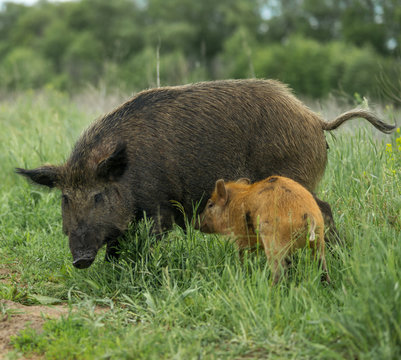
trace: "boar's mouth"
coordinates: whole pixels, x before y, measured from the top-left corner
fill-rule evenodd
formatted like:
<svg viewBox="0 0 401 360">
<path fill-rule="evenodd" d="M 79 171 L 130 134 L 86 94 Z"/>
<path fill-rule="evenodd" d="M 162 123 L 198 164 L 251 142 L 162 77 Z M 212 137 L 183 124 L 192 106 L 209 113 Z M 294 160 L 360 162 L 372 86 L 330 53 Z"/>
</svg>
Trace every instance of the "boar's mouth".
<svg viewBox="0 0 401 360">
<path fill-rule="evenodd" d="M 100 243 L 100 247 L 91 247 L 86 249 L 82 249 L 82 248 L 72 252 L 73 258 L 73 264 L 76 268 L 81 269 L 85 269 L 91 266 L 95 259 L 98 251 L 104 244 L 110 245 L 114 245 L 118 243 L 118 238 L 125 233 L 116 228 L 111 228 L 108 233 L 106 237 Z"/>
<path fill-rule="evenodd" d="M 92 264 L 95 259 L 95 257 L 81 257 L 73 261 L 73 265 L 77 268 L 79 269 L 83 269 L 87 268 Z"/>
<path fill-rule="evenodd" d="M 76 268 L 80 269 L 84 269 L 89 267 L 93 262 L 96 258 L 97 250 L 93 248 L 88 248 L 90 249 L 79 249 L 78 251 L 74 251 L 73 254 L 73 264 Z"/>
</svg>

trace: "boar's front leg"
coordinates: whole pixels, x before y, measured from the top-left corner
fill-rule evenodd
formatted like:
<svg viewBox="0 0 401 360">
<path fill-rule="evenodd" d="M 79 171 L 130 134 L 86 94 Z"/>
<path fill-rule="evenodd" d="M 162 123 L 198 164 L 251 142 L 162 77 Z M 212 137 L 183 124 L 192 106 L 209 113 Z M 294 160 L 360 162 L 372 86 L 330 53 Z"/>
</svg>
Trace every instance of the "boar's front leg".
<svg viewBox="0 0 401 360">
<path fill-rule="evenodd" d="M 154 234 L 159 238 L 165 233 L 172 228 L 174 221 L 175 223 L 175 218 L 173 209 L 169 206 L 159 206 L 156 210 L 151 213 L 150 216 L 154 221 L 152 232 Z"/>
<path fill-rule="evenodd" d="M 119 239 L 117 238 L 107 243 L 106 248 L 105 261 L 107 262 L 111 262 L 118 261 L 118 260 L 120 256 L 120 251 L 121 249 Z"/>
</svg>

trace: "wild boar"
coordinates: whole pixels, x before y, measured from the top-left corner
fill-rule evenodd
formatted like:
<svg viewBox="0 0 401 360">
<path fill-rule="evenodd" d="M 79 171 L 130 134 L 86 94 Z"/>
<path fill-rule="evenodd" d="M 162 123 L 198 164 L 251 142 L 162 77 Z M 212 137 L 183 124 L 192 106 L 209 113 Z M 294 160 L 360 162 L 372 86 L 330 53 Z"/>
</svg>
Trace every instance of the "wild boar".
<svg viewBox="0 0 401 360">
<path fill-rule="evenodd" d="M 319 207 L 310 192 L 302 186 L 289 178 L 273 176 L 251 185 L 250 180 L 242 179 L 236 182 L 229 182 L 225 183 L 223 179 L 217 180 L 214 190 L 201 215 L 200 230 L 207 233 L 216 233 L 234 236 L 236 243 L 240 249 L 251 248 L 260 242 L 264 250 L 272 269 L 273 282 L 276 283 L 279 279 L 281 271 L 280 264 L 285 270 L 287 257 L 296 250 L 309 245 L 314 255 L 318 249 L 318 258 L 324 272 L 326 281 L 330 282 L 324 254 L 325 247 L 324 236 L 324 221 Z"/>
<path fill-rule="evenodd" d="M 290 177 L 303 185 L 310 191 L 314 191 L 323 174 L 328 159 L 324 131 L 334 129 L 349 119 L 357 117 L 365 118 L 382 132 L 391 132 L 394 127 L 381 122 L 373 113 L 362 110 L 356 110 L 343 114 L 331 123 L 325 122 L 295 97 L 285 85 L 275 80 L 226 80 L 152 89 L 141 92 L 110 113 L 92 123 L 77 141 L 68 160 L 62 165 L 46 165 L 31 170 L 16 168 L 17 173 L 27 177 L 37 184 L 60 189 L 62 194 L 63 230 L 68 237 L 75 267 L 84 268 L 90 266 L 101 246 L 107 243 L 106 258 L 118 257 L 118 240 L 126 231 L 130 222 L 141 219 L 144 213 L 154 220 L 154 232 L 161 233 L 170 229 L 173 223 L 184 226 L 183 214 L 172 204 L 171 200 L 180 202 L 189 218 L 192 214 L 193 203 L 201 200 L 200 207 L 204 206 L 203 193 L 211 193 L 216 179 L 247 177 L 254 181 L 260 180 L 274 174 Z M 329 219 L 331 214 L 329 204 L 320 201 Z"/>
</svg>

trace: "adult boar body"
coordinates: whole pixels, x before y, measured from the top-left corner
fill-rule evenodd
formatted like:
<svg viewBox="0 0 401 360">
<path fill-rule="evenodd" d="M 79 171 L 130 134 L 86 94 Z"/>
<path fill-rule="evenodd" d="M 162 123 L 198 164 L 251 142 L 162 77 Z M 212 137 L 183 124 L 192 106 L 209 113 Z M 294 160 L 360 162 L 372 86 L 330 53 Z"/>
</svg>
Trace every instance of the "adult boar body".
<svg viewBox="0 0 401 360">
<path fill-rule="evenodd" d="M 291 177 L 313 191 L 323 174 L 327 158 L 326 143 L 320 118 L 290 94 L 286 87 L 276 81 L 220 81 L 177 87 L 163 88 L 144 91 L 112 113 L 95 123 L 78 142 L 73 154 L 79 159 L 84 154 L 90 155 L 90 149 L 122 141 L 126 143 L 129 156 L 129 166 L 121 181 L 129 183 L 132 190 L 131 196 L 136 219 L 140 219 L 145 211 L 147 216 L 154 218 L 159 232 L 171 228 L 172 219 L 181 226 L 183 222 L 182 214 L 172 205 L 171 200 L 180 202 L 189 216 L 192 212 L 193 204 L 212 191 L 216 178 L 234 179 L 245 176 L 254 181 L 275 174 Z"/>
<path fill-rule="evenodd" d="M 171 203 L 171 199 L 182 204 L 187 215 L 191 216 L 194 203 L 202 199 L 201 210 L 214 187 L 216 179 L 236 179 L 242 177 L 257 181 L 272 175 L 282 175 L 293 179 L 313 192 L 323 174 L 327 160 L 327 152 L 324 131 L 333 129 L 349 118 L 359 116 L 354 113 L 327 124 L 317 115 L 295 98 L 284 84 L 270 80 L 228 80 L 146 90 L 140 93 L 109 114 L 95 121 L 80 137 L 66 163 L 59 166 L 45 166 L 32 170 L 16 169 L 20 173 L 40 184 L 60 188 L 63 194 L 63 228 L 68 236 L 75 266 L 83 268 L 91 264 L 99 248 L 107 242 L 109 255 L 113 255 L 117 238 L 123 234 L 131 221 L 141 219 L 144 213 L 155 220 L 155 231 L 159 233 L 171 228 L 173 222 L 183 226 L 183 214 Z M 365 117 L 384 133 L 393 128 L 381 123 L 369 113 L 361 112 L 360 116 Z"/>
</svg>

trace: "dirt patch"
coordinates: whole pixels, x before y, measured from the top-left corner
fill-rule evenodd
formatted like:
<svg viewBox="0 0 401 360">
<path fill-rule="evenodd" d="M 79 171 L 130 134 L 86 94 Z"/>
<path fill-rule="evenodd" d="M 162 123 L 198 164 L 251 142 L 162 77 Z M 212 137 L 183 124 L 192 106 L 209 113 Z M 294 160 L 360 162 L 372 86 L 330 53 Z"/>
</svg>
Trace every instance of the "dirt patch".
<svg viewBox="0 0 401 360">
<path fill-rule="evenodd" d="M 8 267 L 3 267 L 1 264 L 0 266 L 0 282 L 5 284 L 9 284 L 11 282 L 12 278 L 18 278 L 19 276 L 19 274 L 17 272 L 13 271 Z"/>
<path fill-rule="evenodd" d="M 28 326 L 36 330 L 40 330 L 46 319 L 61 317 L 60 316 L 68 313 L 68 306 L 64 305 L 43 306 L 43 305 L 26 306 L 9 300 L 0 300 L 0 326 L 0 360 L 3 359 L 5 354 L 12 349 L 10 342 L 10 337 L 16 334 Z"/>
</svg>

